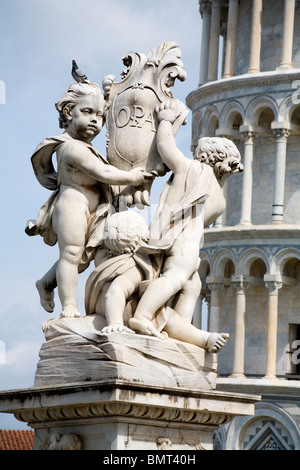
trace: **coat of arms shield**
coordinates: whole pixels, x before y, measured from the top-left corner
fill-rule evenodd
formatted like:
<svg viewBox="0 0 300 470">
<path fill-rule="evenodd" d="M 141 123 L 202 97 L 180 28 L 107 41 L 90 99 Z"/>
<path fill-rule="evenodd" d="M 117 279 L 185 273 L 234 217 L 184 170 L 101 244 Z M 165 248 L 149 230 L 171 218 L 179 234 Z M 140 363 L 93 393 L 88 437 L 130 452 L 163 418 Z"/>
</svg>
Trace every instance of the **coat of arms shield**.
<svg viewBox="0 0 300 470">
<path fill-rule="evenodd" d="M 185 120 L 188 112 L 184 104 L 173 97 L 170 89 L 174 84 L 176 78 L 184 82 L 186 76 L 181 59 L 181 52 L 176 43 L 172 42 L 166 42 L 145 54 L 133 52 L 129 53 L 123 58 L 123 62 L 126 67 L 122 74 L 122 79 L 119 83 L 114 81 L 115 77 L 110 75 L 106 76 L 103 81 L 104 96 L 109 106 L 106 123 L 107 127 L 107 158 L 110 164 L 127 171 L 140 166 L 148 173 L 158 176 L 165 174 L 166 169 L 160 157 L 156 147 L 156 133 L 158 124 L 154 108 L 167 100 L 176 102 L 176 107 L 183 111 L 173 124 L 174 136 Z M 130 187 L 120 187 L 114 188 L 116 197 L 122 195 L 126 197 L 127 205 L 137 204 L 138 206 L 149 205 L 152 181 L 141 187 L 136 188 Z"/>
</svg>

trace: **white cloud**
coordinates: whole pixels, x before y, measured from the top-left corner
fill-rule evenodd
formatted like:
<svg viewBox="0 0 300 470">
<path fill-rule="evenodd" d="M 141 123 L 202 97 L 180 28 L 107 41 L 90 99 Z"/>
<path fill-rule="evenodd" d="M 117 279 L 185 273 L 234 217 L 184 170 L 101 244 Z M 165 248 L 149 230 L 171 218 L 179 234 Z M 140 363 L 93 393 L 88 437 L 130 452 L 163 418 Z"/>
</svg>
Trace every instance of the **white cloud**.
<svg viewBox="0 0 300 470">
<path fill-rule="evenodd" d="M 12 374 L 24 374 L 24 370 L 27 370 L 32 367 L 33 357 L 36 362 L 38 358 L 38 354 L 41 344 L 37 341 L 22 341 L 19 343 L 14 345 L 12 348 L 7 350 L 6 355 L 6 365 L 9 367 Z"/>
</svg>

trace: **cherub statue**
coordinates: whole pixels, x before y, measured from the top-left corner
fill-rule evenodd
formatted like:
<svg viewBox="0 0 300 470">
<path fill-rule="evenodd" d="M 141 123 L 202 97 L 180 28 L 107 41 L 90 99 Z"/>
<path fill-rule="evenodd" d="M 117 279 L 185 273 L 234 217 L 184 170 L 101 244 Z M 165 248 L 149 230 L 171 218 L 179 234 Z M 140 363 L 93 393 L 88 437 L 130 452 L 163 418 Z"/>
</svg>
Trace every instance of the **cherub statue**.
<svg viewBox="0 0 300 470">
<path fill-rule="evenodd" d="M 128 326 L 128 321 L 134 311 L 143 284 L 155 283 L 158 276 L 160 263 L 155 263 L 156 256 L 160 259 L 160 250 L 155 254 L 154 248 L 147 245 L 149 233 L 145 220 L 138 213 L 127 211 L 113 214 L 107 218 L 104 233 L 104 245 L 106 249 L 99 250 L 95 257 L 95 268 L 88 279 L 86 286 L 86 308 L 87 314 L 96 314 L 105 316 L 108 325 L 101 330 L 102 333 L 109 333 L 115 331 L 129 333 L 135 333 Z M 203 331 L 193 326 L 181 313 L 179 305 L 184 305 L 186 312 L 192 309 L 191 316 L 199 293 L 194 287 L 194 283 L 188 280 L 178 299 L 169 299 L 169 304 L 158 310 L 147 326 L 147 334 L 151 334 L 162 339 L 171 338 L 194 344 L 211 352 L 218 352 L 226 343 L 228 334 Z M 192 306 L 187 297 L 193 297 L 194 301 Z"/>
<path fill-rule="evenodd" d="M 172 124 L 179 114 L 168 102 L 157 108 L 159 126 L 157 132 L 157 147 L 163 161 L 173 173 L 166 185 L 162 194 L 159 206 L 150 228 L 151 230 L 149 244 L 157 247 L 166 245 L 166 249 L 160 277 L 150 283 L 139 302 L 133 318 L 129 320 L 129 327 L 143 334 L 158 335 L 153 326 L 153 320 L 158 312 L 170 298 L 182 290 L 188 281 L 198 275 L 197 271 L 199 264 L 199 251 L 204 229 L 223 213 L 226 205 L 222 189 L 224 182 L 231 174 L 240 172 L 243 168 L 240 162 L 241 158 L 238 150 L 234 144 L 227 139 L 219 138 L 205 138 L 199 140 L 194 160 L 186 158 L 177 147 L 172 130 Z M 184 312 L 184 304 L 181 316 L 190 315 L 191 312 Z"/>
<path fill-rule="evenodd" d="M 45 139 L 37 148 L 32 157 L 32 164 L 38 180 L 45 187 L 54 191 L 49 199 L 41 209 L 37 221 L 29 221 L 26 231 L 29 235 L 42 234 L 46 243 L 53 245 L 58 241 L 59 251 L 59 259 L 52 267 L 36 284 L 39 292 L 42 306 L 50 313 L 54 308 L 54 288 L 58 286 L 58 292 L 62 307 L 61 317 L 79 317 L 76 296 L 78 273 L 85 269 L 90 262 L 92 249 L 101 242 L 101 225 L 111 208 L 110 185 L 130 185 L 137 186 L 143 183 L 146 177 L 144 171 L 138 168 L 128 171 L 123 171 L 109 164 L 96 150 L 91 143 L 101 130 L 106 116 L 106 105 L 99 86 L 94 83 L 77 83 L 70 86 L 56 106 L 59 113 L 60 127 L 66 130 L 61 136 Z M 57 157 L 57 173 L 54 169 L 52 162 L 52 154 L 56 151 Z"/>
</svg>

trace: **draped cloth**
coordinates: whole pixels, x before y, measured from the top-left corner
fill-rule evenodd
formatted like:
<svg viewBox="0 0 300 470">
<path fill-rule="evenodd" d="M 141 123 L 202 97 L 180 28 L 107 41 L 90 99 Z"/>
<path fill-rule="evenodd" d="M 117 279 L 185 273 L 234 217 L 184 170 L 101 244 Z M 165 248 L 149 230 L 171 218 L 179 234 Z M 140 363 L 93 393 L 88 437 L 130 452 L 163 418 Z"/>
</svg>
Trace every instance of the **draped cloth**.
<svg viewBox="0 0 300 470">
<path fill-rule="evenodd" d="M 158 249 L 159 248 L 166 250 L 170 249 L 174 243 L 180 236 L 191 220 L 196 214 L 196 209 L 202 212 L 202 216 L 204 216 L 203 210 L 205 201 L 208 197 L 211 180 L 213 176 L 213 169 L 208 165 L 192 159 L 188 170 L 183 187 L 178 189 L 178 200 L 174 206 L 167 207 L 166 204 L 167 197 L 174 179 L 174 174 L 171 175 L 164 188 L 160 198 L 158 208 L 152 221 L 149 228 L 150 232 L 149 248 L 152 246 Z"/>
<path fill-rule="evenodd" d="M 160 263 L 156 263 L 155 258 L 143 252 L 143 247 L 137 253 L 127 253 L 112 257 L 108 256 L 105 250 L 99 250 L 95 259 L 95 268 L 87 280 L 85 290 L 85 309 L 87 315 L 95 313 L 96 304 L 101 294 L 105 284 L 111 282 L 119 276 L 124 274 L 133 268 L 138 268 L 142 274 L 143 281 L 149 282 L 156 278 L 159 274 Z"/>
<path fill-rule="evenodd" d="M 163 265 L 165 253 L 169 251 L 177 239 L 190 221 L 194 214 L 193 208 L 199 203 L 203 210 L 203 204 L 207 197 L 210 183 L 213 173 L 212 169 L 208 165 L 192 160 L 179 201 L 175 211 L 172 214 L 172 220 L 161 219 L 166 199 L 172 183 L 174 175 L 172 175 L 166 184 L 161 196 L 158 208 L 150 227 L 150 233 L 159 235 L 156 238 L 152 237 L 148 244 L 144 244 L 133 254 L 124 254 L 116 256 L 110 258 L 106 255 L 104 250 L 97 252 L 95 259 L 95 268 L 89 277 L 86 284 L 85 301 L 86 313 L 89 315 L 95 313 L 96 304 L 102 293 L 103 288 L 106 282 L 111 282 L 120 275 L 124 274 L 134 267 L 138 268 L 142 275 L 142 282 L 145 286 L 160 275 Z M 160 332 L 167 320 L 165 312 L 161 311 L 155 320 L 155 326 Z M 185 217 L 182 219 L 182 208 L 185 212 Z"/>
<path fill-rule="evenodd" d="M 52 191 L 51 196 L 40 209 L 37 220 L 30 220 L 26 226 L 25 231 L 29 236 L 40 235 L 43 237 L 45 243 L 51 246 L 55 245 L 57 241 L 57 234 L 54 232 L 52 224 L 52 217 L 59 194 L 59 172 L 56 171 L 53 165 L 52 157 L 59 147 L 73 139 L 69 134 L 65 133 L 59 136 L 50 137 L 43 140 L 36 148 L 31 158 L 31 161 L 35 175 L 42 186 Z M 86 245 L 82 260 L 82 264 L 88 263 L 93 258 L 96 248 L 101 245 L 103 238 L 103 232 L 104 226 L 107 216 L 113 212 L 111 190 L 109 185 L 99 182 L 99 192 L 102 202 L 98 207 L 96 211 L 90 215 L 88 222 L 88 232 L 86 238 Z M 90 151 L 105 164 L 109 164 L 91 144 L 85 144 Z"/>
</svg>

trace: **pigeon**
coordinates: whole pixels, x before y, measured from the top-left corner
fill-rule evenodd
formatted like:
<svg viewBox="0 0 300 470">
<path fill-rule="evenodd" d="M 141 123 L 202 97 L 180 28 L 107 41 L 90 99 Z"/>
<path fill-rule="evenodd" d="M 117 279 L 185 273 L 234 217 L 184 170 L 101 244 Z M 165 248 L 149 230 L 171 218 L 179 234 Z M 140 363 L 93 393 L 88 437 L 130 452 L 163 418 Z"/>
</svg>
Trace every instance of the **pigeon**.
<svg viewBox="0 0 300 470">
<path fill-rule="evenodd" d="M 79 83 L 90 83 L 86 75 L 79 69 L 77 64 L 75 60 L 72 60 L 72 71 L 71 71 L 73 79 Z"/>
</svg>

